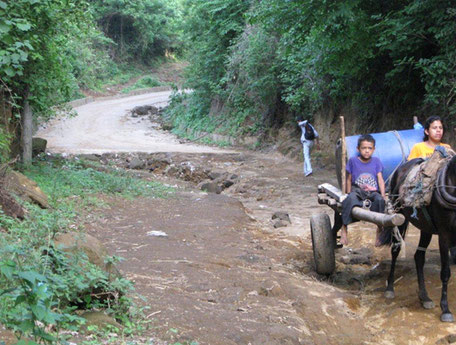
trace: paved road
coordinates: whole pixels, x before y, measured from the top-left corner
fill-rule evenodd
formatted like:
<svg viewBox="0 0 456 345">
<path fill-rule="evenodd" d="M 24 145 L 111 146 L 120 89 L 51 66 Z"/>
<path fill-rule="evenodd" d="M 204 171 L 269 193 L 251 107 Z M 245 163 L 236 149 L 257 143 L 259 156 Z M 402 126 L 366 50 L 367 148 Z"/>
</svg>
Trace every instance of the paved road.
<svg viewBox="0 0 456 345">
<path fill-rule="evenodd" d="M 78 116 L 67 118 L 57 118 L 50 121 L 37 132 L 36 136 L 48 139 L 48 151 L 52 153 L 64 153 L 71 154 L 117 152 L 199 152 L 230 152 L 228 151 L 190 143 L 180 144 L 176 137 L 164 131 L 158 129 L 145 117 L 132 118 L 129 113 L 130 109 L 140 105 L 153 105 L 157 107 L 163 107 L 167 105 L 171 92 L 164 91 L 114 99 L 103 99 L 74 108 Z"/>
</svg>

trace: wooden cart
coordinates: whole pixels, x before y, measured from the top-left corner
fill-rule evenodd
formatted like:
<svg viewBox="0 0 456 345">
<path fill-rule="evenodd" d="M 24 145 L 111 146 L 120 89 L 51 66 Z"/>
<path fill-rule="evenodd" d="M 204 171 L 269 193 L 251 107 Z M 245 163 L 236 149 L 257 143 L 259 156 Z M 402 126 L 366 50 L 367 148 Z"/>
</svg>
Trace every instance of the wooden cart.
<svg viewBox="0 0 456 345">
<path fill-rule="evenodd" d="M 332 226 L 329 216 L 325 213 L 320 213 L 312 215 L 310 222 L 313 249 L 316 272 L 323 275 L 327 275 L 332 274 L 335 268 L 335 249 L 343 246 L 337 243 L 337 232 L 342 228 L 342 219 L 341 214 L 342 206 L 342 202 L 346 196 L 344 192 L 346 189 L 345 185 L 346 179 L 345 169 L 347 158 L 347 152 L 345 138 L 345 123 L 342 115 L 340 118 L 340 139 L 336 145 L 340 150 L 336 149 L 336 172 L 338 172 L 338 180 L 342 190 L 328 183 L 323 184 L 318 186 L 318 203 L 328 205 L 334 212 L 334 222 Z M 388 214 L 377 213 L 361 207 L 354 207 L 352 210 L 352 218 L 369 222 L 382 226 L 391 227 L 395 227 L 401 225 L 405 222 L 405 217 L 401 214 L 390 213 Z"/>
<path fill-rule="evenodd" d="M 331 227 L 330 217 L 325 213 L 320 213 L 312 215 L 310 221 L 314 259 L 315 261 L 316 272 L 323 275 L 327 275 L 332 274 L 335 268 L 335 249 L 343 246 L 337 243 L 337 232 L 342 228 L 342 220 L 341 216 L 342 202 L 346 195 L 340 189 L 328 183 L 326 183 L 318 186 L 318 203 L 328 205 L 334 212 L 334 222 Z M 380 226 L 393 227 L 401 225 L 406 221 L 402 214 L 384 214 L 368 210 L 361 207 L 354 207 L 352 210 L 352 217 L 358 220 L 366 221 Z"/>
</svg>

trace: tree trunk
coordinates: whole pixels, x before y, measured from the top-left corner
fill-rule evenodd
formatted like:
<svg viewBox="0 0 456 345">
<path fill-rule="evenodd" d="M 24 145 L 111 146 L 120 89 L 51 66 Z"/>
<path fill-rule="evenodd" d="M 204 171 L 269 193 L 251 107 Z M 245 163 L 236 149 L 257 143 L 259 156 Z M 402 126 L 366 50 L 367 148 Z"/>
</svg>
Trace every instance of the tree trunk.
<svg viewBox="0 0 456 345">
<path fill-rule="evenodd" d="M 31 108 L 29 102 L 29 93 L 27 92 L 24 98 L 25 99 L 23 108 L 21 116 L 22 132 L 21 140 L 22 156 L 22 162 L 25 164 L 29 164 L 32 160 L 32 149 L 33 121 L 33 117 Z"/>
</svg>

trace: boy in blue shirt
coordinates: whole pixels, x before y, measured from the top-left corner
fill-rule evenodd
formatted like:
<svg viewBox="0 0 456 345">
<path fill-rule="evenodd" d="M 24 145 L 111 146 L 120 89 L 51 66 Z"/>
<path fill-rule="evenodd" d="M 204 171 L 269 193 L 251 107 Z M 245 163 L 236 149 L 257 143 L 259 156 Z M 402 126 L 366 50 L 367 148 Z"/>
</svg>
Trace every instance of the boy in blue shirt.
<svg viewBox="0 0 456 345">
<path fill-rule="evenodd" d="M 372 156 L 375 150 L 375 140 L 370 134 L 359 136 L 357 148 L 360 156 L 350 158 L 346 168 L 346 192 L 348 195 L 342 204 L 342 219 L 343 225 L 341 229 L 341 234 L 340 243 L 344 245 L 348 245 L 347 230 L 347 225 L 352 222 L 351 211 L 353 207 L 358 206 L 362 207 L 366 199 L 370 201 L 370 210 L 373 211 L 383 213 L 385 208 L 385 184 L 382 173 L 383 166 L 379 158 Z M 379 237 L 382 228 L 378 227 L 377 231 L 376 246 L 381 245 Z"/>
</svg>

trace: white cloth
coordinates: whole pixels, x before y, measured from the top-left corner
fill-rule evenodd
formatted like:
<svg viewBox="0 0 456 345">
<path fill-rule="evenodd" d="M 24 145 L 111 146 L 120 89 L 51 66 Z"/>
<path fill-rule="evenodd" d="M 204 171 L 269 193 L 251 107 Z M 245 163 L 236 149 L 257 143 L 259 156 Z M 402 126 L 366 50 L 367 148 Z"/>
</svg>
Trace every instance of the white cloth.
<svg viewBox="0 0 456 345">
<path fill-rule="evenodd" d="M 305 140 L 305 127 L 308 122 L 308 120 L 305 120 L 298 123 L 298 124 L 300 127 L 302 132 L 301 139 L 301 143 L 308 141 L 306 138 Z M 315 138 L 319 138 L 319 135 L 315 128 L 309 123 L 309 124 L 314 131 L 315 135 Z M 313 142 L 313 140 L 310 140 L 311 141 Z"/>
</svg>

